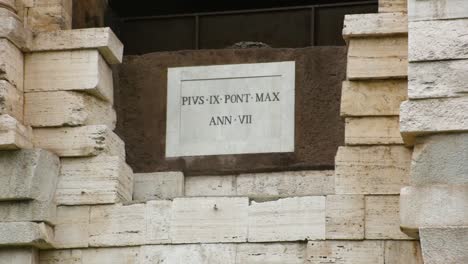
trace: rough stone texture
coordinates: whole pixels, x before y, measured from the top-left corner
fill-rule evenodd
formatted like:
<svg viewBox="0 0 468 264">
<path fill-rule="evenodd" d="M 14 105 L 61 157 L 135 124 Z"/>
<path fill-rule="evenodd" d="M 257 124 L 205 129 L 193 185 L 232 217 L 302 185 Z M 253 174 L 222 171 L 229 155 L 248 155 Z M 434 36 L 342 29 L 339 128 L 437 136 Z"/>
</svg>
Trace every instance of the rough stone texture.
<svg viewBox="0 0 468 264">
<path fill-rule="evenodd" d="M 372 79 L 383 79 L 406 78 L 407 74 L 407 68 L 408 44 L 408 40 L 406 36 L 400 37 L 390 37 L 368 38 L 353 38 L 349 40 L 348 53 L 347 77 L 349 80 Z"/>
<path fill-rule="evenodd" d="M 400 134 L 399 123 L 399 117 L 349 117 L 345 119 L 345 141 L 346 145 L 381 145 L 404 144 Z"/>
<path fill-rule="evenodd" d="M 24 58 L 22 53 L 13 43 L 6 39 L 0 38 L 0 80 L 6 80 L 16 87 L 19 91 L 23 91 L 23 86 L 24 84 L 23 77 L 24 69 L 23 71 L 24 63 Z"/>
<path fill-rule="evenodd" d="M 466 163 L 468 159 L 468 133 L 462 134 L 440 134 L 417 138 L 413 153 L 411 171 L 410 182 L 412 186 L 421 186 L 435 184 L 468 184 L 468 167 Z"/>
<path fill-rule="evenodd" d="M 39 248 L 50 248 L 53 241 L 53 229 L 45 224 L 43 223 L 21 222 L 10 222 L 6 223 L 2 222 L 0 225 L 0 246 L 4 247 L 7 246 L 19 247 L 22 246 L 31 246 Z"/>
<path fill-rule="evenodd" d="M 433 0 L 429 1 L 417 0 L 408 0 L 408 15 L 410 21 L 427 20 L 446 19 L 467 18 L 468 16 L 466 12 L 468 8 L 468 3 L 464 0 Z M 393 1 L 391 0 L 387 0 L 388 2 Z"/>
<path fill-rule="evenodd" d="M 305 259 L 306 243 L 270 243 L 266 244 L 258 243 L 250 243 L 246 244 L 238 244 L 237 247 L 236 260 L 235 264 L 266 264 L 264 263 L 273 264 L 303 264 Z"/>
<path fill-rule="evenodd" d="M 112 71 L 100 54 L 98 50 L 89 50 L 59 51 L 30 53 L 25 56 L 25 92 L 36 92 L 66 90 L 75 90 L 87 92 L 113 103 L 113 88 Z"/>
<path fill-rule="evenodd" d="M 36 149 L 32 150 L 4 151 L 0 151 L 0 184 L 0 201 L 11 200 L 29 200 L 34 199 L 42 201 L 47 200 L 51 193 L 54 193 L 59 172 L 60 164 L 59 158 L 47 151 Z"/>
<path fill-rule="evenodd" d="M 133 189 L 133 174 L 131 169 L 119 156 L 101 156 L 89 158 L 66 158 L 62 159 L 62 166 L 59 181 L 57 186 L 56 197 L 57 204 L 62 205 L 102 204 L 108 204 L 131 201 Z"/>
<path fill-rule="evenodd" d="M 345 77 L 345 60 L 346 49 L 342 47 L 312 47 L 300 49 L 249 49 L 203 50 L 153 53 L 140 56 L 126 56 L 120 68 L 120 87 L 116 91 L 116 106 L 118 117 L 117 133 L 127 142 L 128 162 L 136 172 L 173 171 L 182 171 L 187 175 L 212 175 L 231 174 L 239 172 L 252 172 L 282 170 L 333 169 L 336 147 L 343 144 L 344 125 L 339 115 L 339 105 L 342 81 Z M 165 154 L 167 68 L 184 66 L 287 61 L 296 60 L 296 114 L 295 153 L 285 153 L 209 156 L 166 159 Z"/>
<path fill-rule="evenodd" d="M 365 196 L 365 237 L 367 239 L 412 239 L 400 230 L 399 211 L 399 196 Z"/>
<path fill-rule="evenodd" d="M 0 249 L 0 264 L 38 264 L 39 262 L 38 255 L 38 251 L 31 247 L 29 248 L 4 248 Z"/>
<path fill-rule="evenodd" d="M 407 12 L 407 0 L 379 0 L 379 13 L 383 13 L 402 12 Z"/>
<path fill-rule="evenodd" d="M 385 244 L 385 264 L 423 264 L 421 249 L 420 245 L 418 241 L 395 241 L 389 240 L 384 242 Z"/>
<path fill-rule="evenodd" d="M 31 45 L 31 50 L 35 52 L 40 51 L 49 51 L 87 49 L 98 49 L 101 54 L 108 64 L 118 64 L 122 62 L 123 52 L 123 45 L 110 28 L 89 28 L 85 29 L 64 30 L 49 32 L 43 32 L 35 35 Z"/>
<path fill-rule="evenodd" d="M 0 150 L 28 149 L 33 147 L 32 140 L 33 136 L 31 127 L 25 126 L 13 117 L 4 113 L 3 115 L 0 115 Z"/>
<path fill-rule="evenodd" d="M 249 198 L 243 197 L 238 198 L 208 197 L 206 198 L 176 198 L 173 203 L 172 218 L 170 229 L 170 235 L 173 243 L 204 243 L 227 242 L 245 242 L 247 239 L 247 234 L 248 224 L 247 219 Z"/>
<path fill-rule="evenodd" d="M 63 264 L 76 264 L 80 263 L 93 264 L 101 264 L 105 263 L 120 264 L 139 264 L 140 254 L 140 247 L 126 247 L 124 248 L 120 247 L 118 248 L 111 248 L 89 249 L 84 250 L 80 249 L 66 250 L 60 250 L 40 251 L 39 264 L 54 264 L 58 263 Z"/>
<path fill-rule="evenodd" d="M 384 241 L 376 241 L 368 240 L 366 241 L 309 241 L 307 247 L 306 259 L 305 263 L 310 264 L 322 264 L 326 263 L 335 264 L 384 264 Z"/>
<path fill-rule="evenodd" d="M 191 176 L 185 177 L 185 195 L 188 196 L 233 196 L 237 195 L 236 182 L 238 176 L 230 175 L 224 176 Z"/>
<path fill-rule="evenodd" d="M 92 125 L 94 126 L 51 128 L 42 128 L 34 130 L 34 145 L 37 147 L 47 149 L 55 153 L 61 157 L 72 157 L 95 156 L 104 153 L 108 155 L 114 155 L 125 159 L 124 143 L 117 135 L 112 132 L 110 128 L 104 125 Z"/>
<path fill-rule="evenodd" d="M 38 92 L 25 94 L 25 122 L 33 127 L 49 127 L 72 126 L 97 125 L 105 125 L 114 130 L 116 122 L 116 114 L 112 107 L 109 103 L 84 93 L 69 91 L 58 91 L 54 92 Z"/>
<path fill-rule="evenodd" d="M 428 228 L 421 228 L 420 231 L 422 250 L 425 264 L 449 264 L 468 263 L 468 226 L 463 227 L 450 227 Z"/>
<path fill-rule="evenodd" d="M 341 116 L 394 116 L 399 115 L 400 107 L 401 102 L 407 99 L 407 80 L 378 80 L 376 81 L 347 81 L 343 82 L 341 102 Z"/>
<path fill-rule="evenodd" d="M 23 14 L 24 16 L 24 21 L 26 25 L 36 32 L 47 31 L 54 31 L 64 29 L 71 29 L 72 4 L 72 0 L 34 0 L 32 4 L 27 5 L 26 9 Z"/>
<path fill-rule="evenodd" d="M 0 115 L 6 114 L 11 116 L 19 121 L 23 121 L 23 110 L 24 100 L 23 93 L 19 91 L 12 85 L 8 81 L 4 80 L 0 80 Z"/>
<path fill-rule="evenodd" d="M 9 10 L 4 9 L 0 9 L 0 37 L 7 39 L 13 43 L 14 45 L 23 50 L 28 50 L 28 45 L 32 37 L 31 31 L 27 28 L 25 28 L 20 19 Z"/>
<path fill-rule="evenodd" d="M 134 175 L 134 179 L 133 200 L 140 201 L 156 200 L 165 199 L 172 199 L 176 197 L 184 196 L 184 177 L 183 173 L 179 172 L 162 172 L 158 173 L 137 173 Z M 208 193 L 203 195 L 209 195 Z"/>
<path fill-rule="evenodd" d="M 370 146 L 368 147 L 340 147 L 337 154 L 336 161 L 335 177 L 336 189 L 336 194 L 399 194 L 400 188 L 408 184 L 411 159 L 411 150 L 402 146 Z"/>
<path fill-rule="evenodd" d="M 13 12 L 16 12 L 16 9 L 15 0 L 0 0 L 0 7 L 3 8 L 8 9 Z"/>
<path fill-rule="evenodd" d="M 172 216 L 172 201 L 160 200 L 162 201 L 148 201 L 146 204 L 146 211 L 145 215 L 146 225 L 146 240 L 145 238 L 147 244 L 166 244 L 171 242 L 170 232 Z"/>
<path fill-rule="evenodd" d="M 249 207 L 249 212 L 248 219 L 249 223 L 248 230 L 248 242 L 255 242 L 282 241 L 298 241 L 316 239 L 325 239 L 325 196 L 303 197 L 287 198 L 274 201 L 257 203 L 253 201 Z"/>
<path fill-rule="evenodd" d="M 409 63 L 409 76 L 408 95 L 410 99 L 444 98 L 445 97 L 457 97 L 466 96 L 468 93 L 468 88 L 467 84 L 468 80 L 466 73 L 468 70 L 468 60 L 448 60 L 444 61 L 422 62 Z"/>
<path fill-rule="evenodd" d="M 405 13 L 378 13 L 376 14 L 365 14 L 345 15 L 343 31 L 343 36 L 345 39 L 357 37 L 373 37 L 391 35 L 406 35 L 408 32 L 407 17 Z"/>
<path fill-rule="evenodd" d="M 364 239 L 364 226 L 365 210 L 364 195 L 328 195 L 326 198 L 326 239 L 342 239 L 353 240 L 355 239 L 360 240 Z"/>
<path fill-rule="evenodd" d="M 54 228 L 54 239 L 56 248 L 79 248 L 88 247 L 89 239 L 89 230 L 90 206 L 59 206 L 57 209 L 57 219 L 56 224 Z"/>
<path fill-rule="evenodd" d="M 201 245 L 185 245 L 153 246 L 143 246 L 141 249 L 141 259 L 140 264 L 168 263 L 169 264 L 184 264 L 188 263 L 193 264 L 216 264 L 220 263 L 227 264 L 236 264 L 236 244 L 203 244 Z"/>
</svg>

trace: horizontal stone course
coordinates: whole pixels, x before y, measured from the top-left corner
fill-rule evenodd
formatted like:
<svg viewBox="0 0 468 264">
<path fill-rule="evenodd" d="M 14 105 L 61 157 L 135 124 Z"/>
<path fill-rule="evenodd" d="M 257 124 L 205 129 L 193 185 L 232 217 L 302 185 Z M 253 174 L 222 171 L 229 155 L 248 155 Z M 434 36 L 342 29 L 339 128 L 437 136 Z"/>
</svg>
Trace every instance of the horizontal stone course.
<svg viewBox="0 0 468 264">
<path fill-rule="evenodd" d="M 49 226 L 43 223 L 21 222 L 0 222 L 0 246 L 3 247 L 7 246 L 12 247 L 30 246 L 40 248 L 51 248 L 53 243 L 53 229 Z"/>
<path fill-rule="evenodd" d="M 223 175 L 219 176 L 215 175 L 211 175 L 207 176 L 185 176 L 185 196 L 237 196 L 237 189 L 236 182 L 238 175 Z"/>
<path fill-rule="evenodd" d="M 145 201 L 163 199 L 172 199 L 176 197 L 184 196 L 184 174 L 181 172 L 157 172 L 153 173 L 134 173 L 134 179 L 133 200 L 138 201 Z M 203 186 L 197 186 L 199 185 L 193 187 L 199 190 L 199 187 L 205 187 Z M 207 193 L 203 192 L 205 196 L 212 195 Z"/>
<path fill-rule="evenodd" d="M 337 241 L 329 240 L 327 241 L 309 241 L 307 246 L 306 259 L 304 263 L 311 264 L 321 264 L 325 263 L 342 264 L 384 264 L 384 241 L 374 241 L 370 240 L 362 241 Z"/>
<path fill-rule="evenodd" d="M 8 248 L 1 248 L 0 251 L 0 264 L 38 264 L 38 250 L 34 248 L 30 247 L 18 248 L 10 248 L 6 247 Z"/>
<path fill-rule="evenodd" d="M 347 39 L 355 37 L 370 37 L 394 35 L 406 35 L 408 32 L 407 18 L 406 13 L 399 13 L 394 12 L 390 13 L 362 14 L 345 15 L 343 31 L 343 37 Z"/>
<path fill-rule="evenodd" d="M 400 134 L 399 123 L 399 117 L 347 117 L 345 120 L 345 145 L 391 145 L 404 144 Z"/>
<path fill-rule="evenodd" d="M 447 19 L 468 18 L 468 14 L 465 12 L 468 8 L 468 3 L 464 0 L 434 0 L 430 1 L 414 0 L 408 0 L 408 15 L 410 21 L 429 20 L 442 20 Z M 393 0 L 385 0 L 390 2 Z"/>
<path fill-rule="evenodd" d="M 360 240 L 364 239 L 364 228 L 365 210 L 364 195 L 328 195 L 326 198 L 326 239 L 333 239 Z"/>
<path fill-rule="evenodd" d="M 407 0 L 379 0 L 379 5 L 378 9 L 379 13 L 383 13 L 402 12 L 407 12 Z"/>
<path fill-rule="evenodd" d="M 8 150 L 25 149 L 29 149 L 33 147 L 32 141 L 33 139 L 32 131 L 31 127 L 23 125 L 23 124 L 13 117 L 4 113 L 3 115 L 0 115 L 0 150 Z"/>
</svg>

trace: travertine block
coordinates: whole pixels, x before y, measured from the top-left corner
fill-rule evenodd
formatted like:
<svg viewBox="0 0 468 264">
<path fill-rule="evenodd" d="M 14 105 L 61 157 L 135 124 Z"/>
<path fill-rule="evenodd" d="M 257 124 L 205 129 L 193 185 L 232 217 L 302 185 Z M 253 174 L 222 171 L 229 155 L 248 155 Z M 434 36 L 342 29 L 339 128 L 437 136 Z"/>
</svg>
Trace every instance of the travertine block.
<svg viewBox="0 0 468 264">
<path fill-rule="evenodd" d="M 73 90 L 87 92 L 92 94 L 112 103 L 113 101 L 113 88 L 112 71 L 97 50 L 89 49 L 91 50 L 62 51 L 42 52 L 27 54 L 25 58 L 25 92 L 32 92 L 55 91 L 66 90 Z"/>
<path fill-rule="evenodd" d="M 22 24 L 21 20 L 13 13 L 10 10 L 0 9 L 0 38 L 4 38 L 10 40 L 17 48 L 24 50 L 28 50 L 28 45 L 32 37 L 32 32 Z M 4 0 L 0 0 L 0 4 Z M 13 0 L 5 0 L 8 1 L 15 1 Z"/>
<path fill-rule="evenodd" d="M 39 262 L 37 249 L 30 247 L 28 248 L 4 248 L 0 249 L 0 264 L 38 264 Z"/>
<path fill-rule="evenodd" d="M 53 92 L 37 92 L 25 94 L 25 122 L 33 127 L 49 127 L 72 126 L 97 125 L 107 125 L 112 131 L 115 127 L 116 121 L 116 114 L 111 104 L 85 93 L 70 91 L 57 91 Z"/>
<path fill-rule="evenodd" d="M 402 146 L 370 146 L 368 147 L 340 147 L 337 151 L 335 172 L 336 194 L 398 194 L 401 187 L 408 185 L 411 159 L 411 150 Z"/>
<path fill-rule="evenodd" d="M 406 13 L 377 13 L 375 14 L 361 14 L 345 15 L 343 31 L 343 37 L 346 39 L 357 37 L 372 37 L 394 35 L 406 35 L 408 32 L 407 18 Z"/>
<path fill-rule="evenodd" d="M 423 264 L 422 256 L 421 251 L 421 247 L 418 241 L 397 241 L 389 240 L 384 242 L 385 244 L 385 264 Z"/>
<path fill-rule="evenodd" d="M 44 150 L 34 149 L 29 150 L 5 151 L 0 151 L 0 201 L 31 200 L 33 199 L 41 201 L 48 201 L 50 194 L 55 192 L 60 165 L 59 159 L 51 153 Z"/>
<path fill-rule="evenodd" d="M 364 239 L 364 219 L 365 215 L 364 204 L 364 195 L 328 195 L 326 198 L 326 239 L 341 239 L 352 240 L 356 239 L 360 240 Z"/>
<path fill-rule="evenodd" d="M 407 99 L 407 80 L 376 80 L 372 81 L 343 81 L 341 101 L 341 116 L 395 116 L 399 115 L 400 106 L 401 102 Z"/>
<path fill-rule="evenodd" d="M 266 264 L 264 263 L 273 264 L 303 264 L 305 259 L 306 245 L 305 243 L 270 243 L 266 244 L 258 243 L 243 243 L 237 245 L 236 264 Z"/>
<path fill-rule="evenodd" d="M 6 201 L 0 202 L 0 219 L 4 222 L 46 222 L 49 224 L 54 225 L 56 218 L 56 205 L 53 199 L 55 192 L 51 192 L 47 200 L 41 201 L 37 200 L 21 201 Z"/>
<path fill-rule="evenodd" d="M 112 64 L 118 64 L 122 62 L 123 52 L 123 45 L 110 28 L 88 28 L 84 29 L 65 30 L 49 32 L 43 32 L 36 34 L 32 42 L 31 51 L 49 51 L 85 49 L 98 49 L 102 56 L 103 56 L 107 63 Z"/>
<path fill-rule="evenodd" d="M 22 52 L 11 42 L 7 39 L 0 38 L 0 80 L 6 80 L 16 87 L 19 91 L 23 91 L 23 77 L 24 69 L 23 71 L 24 63 L 24 58 Z"/>
<path fill-rule="evenodd" d="M 334 194 L 334 171 L 292 171 L 290 172 L 266 173 L 246 174 L 242 174 L 237 177 L 237 195 L 246 196 L 256 198 L 303 196 Z"/>
<path fill-rule="evenodd" d="M 140 264 L 168 263 L 169 264 L 215 264 L 219 263 L 228 264 L 235 264 L 236 254 L 236 244 L 202 244 L 200 245 L 171 245 L 145 246 L 141 247 L 141 258 Z"/>
<path fill-rule="evenodd" d="M 89 230 L 90 206 L 59 206 L 57 209 L 57 219 L 56 224 L 54 228 L 54 232 L 55 248 L 83 248 L 88 247 L 89 239 Z"/>
<path fill-rule="evenodd" d="M 17 120 L 21 122 L 23 121 L 23 112 L 24 100 L 23 93 L 19 91 L 12 85 L 8 81 L 4 80 L 0 80 L 0 115 L 6 114 L 12 116 Z"/>
<path fill-rule="evenodd" d="M 247 239 L 248 198 L 244 197 L 234 197 L 230 198 L 216 197 L 208 197 L 204 198 L 174 198 L 170 234 L 173 243 L 204 243 L 227 242 L 245 242 Z"/>
<path fill-rule="evenodd" d="M 402 12 L 407 12 L 407 0 L 379 0 L 379 9 L 378 7 L 379 13 L 383 13 Z"/>
<path fill-rule="evenodd" d="M 372 241 L 368 240 L 366 241 L 309 241 L 307 247 L 306 259 L 305 263 L 312 264 L 321 264 L 325 263 L 336 264 L 384 264 L 384 241 Z"/>
<path fill-rule="evenodd" d="M 185 195 L 188 196 L 236 196 L 236 176 L 232 175 L 214 176 L 185 176 Z"/>
<path fill-rule="evenodd" d="M 466 11 L 468 8 L 468 3 L 464 0 L 433 0 L 429 1 L 417 0 L 408 0 L 408 15 L 410 21 L 427 20 L 449 19 L 466 18 L 468 17 Z M 386 0 L 391 1 L 393 0 Z"/>
<path fill-rule="evenodd" d="M 56 200 L 59 205 L 105 204 L 131 201 L 133 188 L 133 174 L 131 169 L 119 156 L 98 156 L 90 158 L 66 158 L 62 159 L 62 166 L 56 194 Z"/>
<path fill-rule="evenodd" d="M 353 38 L 349 40 L 347 74 L 348 80 L 371 79 L 405 78 L 407 77 L 407 64 L 408 44 L 407 37 L 403 36 L 404 37 L 390 37 L 368 38 Z"/>
<path fill-rule="evenodd" d="M 156 244 L 169 243 L 171 242 L 170 233 L 170 228 L 172 213 L 172 201 L 164 200 L 158 200 L 156 201 L 148 201 L 146 204 L 146 211 L 145 215 L 146 227 L 146 233 L 145 244 Z"/>
<path fill-rule="evenodd" d="M 120 247 L 116 248 L 109 248 L 87 249 L 59 250 L 40 251 L 39 264 L 53 264 L 57 263 L 66 264 L 78 264 L 76 263 L 97 264 L 109 263 L 116 264 L 140 264 L 140 247 Z"/>
<path fill-rule="evenodd" d="M 25 24 L 32 28 L 35 32 L 48 31 L 56 31 L 62 29 L 71 29 L 72 23 L 72 0 L 34 0 L 34 4 L 28 9 L 25 15 Z"/>
<path fill-rule="evenodd" d="M 142 201 L 156 200 L 163 199 L 172 199 L 176 197 L 184 196 L 184 176 L 182 172 L 156 172 L 154 173 L 138 173 L 134 174 L 134 179 L 133 200 Z"/>
<path fill-rule="evenodd" d="M 53 241 L 53 229 L 47 225 L 43 223 L 21 222 L 0 222 L 0 244 L 2 247 L 9 246 L 13 246 L 17 247 L 24 246 L 31 246 L 39 248 L 50 248 Z"/>
<path fill-rule="evenodd" d="M 425 264 L 449 264 L 468 263 L 468 226 L 463 226 L 461 227 L 449 227 L 427 228 L 421 228 L 420 231 L 422 250 L 424 261 Z"/>
<path fill-rule="evenodd" d="M 399 211 L 399 196 L 365 196 L 365 207 L 366 211 L 365 218 L 365 239 L 412 239 L 400 230 Z"/>
<path fill-rule="evenodd" d="M 33 136 L 31 127 L 25 126 L 13 117 L 9 115 L 5 114 L 0 116 L 0 150 L 28 149 L 33 147 L 32 140 Z"/>
<path fill-rule="evenodd" d="M 58 128 L 42 128 L 34 130 L 34 145 L 37 147 L 47 149 L 55 153 L 61 157 L 74 157 L 95 156 L 104 153 L 108 155 L 120 156 L 123 160 L 125 157 L 124 143 L 116 134 L 112 132 L 110 128 L 104 125 L 93 125 L 93 126 Z"/>
<path fill-rule="evenodd" d="M 0 0 L 0 7 L 3 8 L 7 9 L 13 12 L 16 12 L 16 7 L 15 0 Z"/>
<path fill-rule="evenodd" d="M 253 201 L 249 207 L 249 213 L 248 218 L 249 222 L 248 233 L 248 242 L 255 242 L 290 241 L 295 241 L 317 239 L 325 239 L 325 196 L 298 197 L 281 199 L 276 201 L 263 202 L 259 203 Z"/>
<path fill-rule="evenodd" d="M 381 145 L 404 144 L 400 134 L 399 123 L 399 117 L 349 117 L 345 119 L 345 143 L 348 145 Z"/>
</svg>

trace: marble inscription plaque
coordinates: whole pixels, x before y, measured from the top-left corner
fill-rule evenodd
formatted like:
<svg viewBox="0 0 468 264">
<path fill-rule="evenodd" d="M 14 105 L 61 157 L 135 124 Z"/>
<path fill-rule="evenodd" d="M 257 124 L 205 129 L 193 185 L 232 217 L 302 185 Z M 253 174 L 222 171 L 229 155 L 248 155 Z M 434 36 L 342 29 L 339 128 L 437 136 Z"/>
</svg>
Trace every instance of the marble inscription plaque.
<svg viewBox="0 0 468 264">
<path fill-rule="evenodd" d="M 167 122 L 166 137 L 166 157 L 235 154 L 258 153 L 293 152 L 294 148 L 295 71 L 295 65 L 293 61 L 283 62 L 208 66 L 168 68 Z"/>
</svg>

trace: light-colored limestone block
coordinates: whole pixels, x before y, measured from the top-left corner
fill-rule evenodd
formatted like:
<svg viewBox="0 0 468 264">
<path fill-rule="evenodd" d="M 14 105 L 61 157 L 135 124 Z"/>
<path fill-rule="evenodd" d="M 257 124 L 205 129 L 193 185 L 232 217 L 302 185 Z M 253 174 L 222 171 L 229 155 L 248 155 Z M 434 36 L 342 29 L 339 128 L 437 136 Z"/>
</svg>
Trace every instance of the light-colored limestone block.
<svg viewBox="0 0 468 264">
<path fill-rule="evenodd" d="M 425 264 L 451 264 L 468 263 L 468 226 L 464 226 L 460 227 L 450 227 L 428 228 L 421 228 L 420 233 L 423 256 Z"/>
<path fill-rule="evenodd" d="M 35 0 L 32 6 L 26 11 L 24 20 L 27 25 L 36 32 L 49 31 L 56 31 L 62 29 L 71 29 L 72 23 L 72 0 Z"/>
<path fill-rule="evenodd" d="M 54 238 L 55 244 L 53 245 L 57 248 L 83 248 L 88 247 L 89 237 L 89 230 L 90 206 L 59 206 L 57 209 L 57 220 L 56 224 L 54 228 Z"/>
<path fill-rule="evenodd" d="M 37 249 L 30 247 L 28 248 L 4 248 L 0 249 L 0 264 L 38 264 L 39 262 Z"/>
<path fill-rule="evenodd" d="M 166 199 L 172 199 L 176 197 L 184 196 L 184 176 L 182 172 L 156 172 L 154 173 L 138 173 L 134 174 L 134 179 L 133 200 L 140 201 L 144 201 Z"/>
<path fill-rule="evenodd" d="M 72 126 L 97 125 L 105 125 L 114 130 L 116 122 L 116 114 L 111 104 L 85 93 L 70 91 L 56 91 L 54 92 L 34 92 L 25 94 L 25 123 L 34 127 L 49 127 Z"/>
<path fill-rule="evenodd" d="M 399 196 L 365 196 L 365 239 L 394 239 L 398 240 L 407 239 L 412 239 L 400 230 L 399 211 Z"/>
<path fill-rule="evenodd" d="M 407 185 L 409 181 L 409 174 L 411 159 L 411 150 L 402 146 L 370 146 L 366 147 L 339 147 L 335 162 L 335 172 L 336 194 L 399 194 L 400 188 Z"/>
<path fill-rule="evenodd" d="M 104 125 L 94 125 L 90 126 L 78 127 L 46 128 L 34 129 L 34 143 L 35 147 L 43 148 L 51 151 L 62 157 L 74 157 L 95 156 L 104 153 L 108 155 L 113 155 L 118 156 L 124 159 L 125 155 L 124 143 L 116 134 L 112 132 L 110 128 Z"/>
<path fill-rule="evenodd" d="M 108 204 L 131 201 L 133 188 L 133 174 L 131 168 L 118 156 L 101 156 L 89 158 L 66 158 L 62 159 L 62 166 L 59 181 L 57 187 L 56 198 L 58 205 L 102 204 Z"/>
<path fill-rule="evenodd" d="M 63 264 L 108 264 L 140 264 L 140 247 L 118 247 L 116 248 L 81 249 L 65 250 L 49 250 L 40 252 L 39 260 L 39 264 L 54 264 L 58 263 Z"/>
<path fill-rule="evenodd" d="M 328 195 L 326 198 L 326 239 L 341 239 L 352 240 L 356 239 L 360 240 L 364 239 L 364 219 L 365 215 L 364 204 L 364 195 Z"/>
<path fill-rule="evenodd" d="M 468 8 L 468 3 L 464 0 L 433 0 L 429 1 L 419 0 L 408 0 L 408 15 L 410 21 L 427 20 L 448 19 L 467 18 L 468 16 L 466 11 Z"/>
<path fill-rule="evenodd" d="M 436 133 L 462 131 L 468 131 L 468 97 L 460 97 L 462 98 L 439 99 L 417 100 L 411 100 L 403 102 L 401 106 L 400 129 L 401 133 L 406 144 L 413 145 L 415 137 L 431 133 Z"/>
<path fill-rule="evenodd" d="M 237 245 L 236 264 L 266 264 L 264 263 L 273 264 L 303 264 L 305 259 L 306 243 L 269 243 L 265 244 L 259 243 L 243 243 Z"/>
<path fill-rule="evenodd" d="M 31 49 L 33 51 L 71 50 L 80 49 L 98 49 L 108 64 L 118 64 L 122 62 L 123 52 L 123 45 L 110 28 L 87 28 L 83 29 L 65 30 L 49 32 L 43 32 L 36 34 L 32 42 Z"/>
<path fill-rule="evenodd" d="M 237 177 L 237 195 L 259 198 L 301 196 L 307 196 L 333 194 L 334 192 L 334 171 L 291 171 L 289 172 L 266 173 L 242 174 Z"/>
<path fill-rule="evenodd" d="M 349 40 L 347 74 L 348 80 L 371 79 L 405 78 L 407 77 L 407 66 L 408 42 L 407 37 L 403 36 L 404 37 L 389 37 L 367 38 L 353 38 Z"/>
<path fill-rule="evenodd" d="M 50 248 L 53 241 L 53 229 L 49 226 L 43 223 L 21 222 L 0 222 L 0 246 L 4 247 L 7 246 L 14 246 L 18 247 L 23 246 L 31 246 L 39 248 Z"/>
<path fill-rule="evenodd" d="M 0 115 L 0 150 L 28 149 L 33 147 L 32 140 L 33 136 L 31 127 L 25 126 L 13 117 L 4 113 L 3 115 Z"/>
<path fill-rule="evenodd" d="M 236 244 L 202 244 L 200 245 L 169 245 L 147 246 L 141 247 L 140 260 L 139 264 L 169 263 L 168 264 L 224 264 L 235 264 L 236 254 Z"/>
<path fill-rule="evenodd" d="M 92 94 L 112 103 L 113 101 L 113 88 L 112 71 L 100 54 L 98 50 L 87 50 L 61 51 L 30 53 L 25 56 L 25 92 L 33 92 L 73 90 L 87 92 Z"/>
<path fill-rule="evenodd" d="M 395 116 L 399 115 L 400 106 L 401 102 L 407 99 L 407 80 L 376 80 L 372 81 L 343 81 L 341 101 L 341 116 Z"/>
<path fill-rule="evenodd" d="M 402 12 L 406 12 L 407 10 L 407 0 L 379 0 L 379 7 L 378 9 L 379 13 L 383 13 Z"/>
<path fill-rule="evenodd" d="M 188 196 L 236 196 L 236 176 L 232 175 L 213 176 L 185 176 L 185 195 Z"/>
<path fill-rule="evenodd" d="M 322 264 L 326 263 L 335 264 L 384 264 L 384 241 L 372 241 L 368 240 L 366 241 L 309 241 L 307 246 L 306 259 L 305 263 L 310 264 Z"/>
<path fill-rule="evenodd" d="M 13 43 L 6 39 L 0 38 L 0 79 L 6 80 L 16 87 L 19 91 L 23 91 L 23 77 L 24 69 L 23 71 L 24 63 L 24 58 L 22 53 Z"/>
<path fill-rule="evenodd" d="M 4 151 L 0 151 L 0 201 L 30 200 L 35 199 L 41 201 L 47 200 L 51 193 L 55 192 L 60 165 L 59 158 L 46 150 L 32 149 L 30 150 Z"/>
<path fill-rule="evenodd" d="M 249 200 L 245 197 L 213 197 L 197 198 L 178 198 L 174 199 L 173 204 L 172 217 L 170 229 L 170 234 L 173 243 L 204 243 L 227 242 L 245 242 L 247 239 L 248 215 L 248 206 Z"/>
<path fill-rule="evenodd" d="M 0 80 L 0 115 L 6 114 L 12 116 L 17 120 L 21 122 L 23 121 L 23 112 L 24 100 L 23 93 L 19 91 L 12 85 L 8 81 L 4 80 Z"/>
<path fill-rule="evenodd" d="M 253 201 L 249 207 L 249 212 L 248 219 L 249 223 L 248 230 L 248 242 L 295 241 L 316 239 L 325 239 L 325 196 L 311 196 L 309 197 L 302 197 L 286 198 L 275 201 L 257 203 Z"/>
<path fill-rule="evenodd" d="M 172 213 L 172 202 L 165 200 L 158 200 L 154 201 L 148 201 L 146 204 L 145 223 L 146 221 L 146 231 L 145 244 L 156 244 L 169 243 L 171 242 L 170 235 L 170 228 Z"/>
<path fill-rule="evenodd" d="M 399 123 L 399 117 L 349 117 L 345 119 L 345 145 L 381 145 L 404 144 L 400 134 Z"/>
<path fill-rule="evenodd" d="M 15 13 L 16 11 L 16 7 L 15 0 L 0 0 L 0 8 L 3 8 L 8 9 L 13 12 Z"/>
<path fill-rule="evenodd" d="M 385 264 L 423 264 L 421 249 L 421 247 L 418 241 L 397 241 L 389 240 L 384 242 L 385 244 Z"/>
<path fill-rule="evenodd" d="M 56 192 L 52 192 L 51 195 L 47 201 L 30 200 L 31 201 L 8 201 L 0 203 L 0 218 L 4 222 L 45 222 L 51 225 L 55 224 L 56 216 L 56 205 L 53 200 L 53 195 Z"/>
<path fill-rule="evenodd" d="M 10 10 L 0 9 L 0 38 L 4 38 L 10 41 L 17 47 L 22 50 L 28 50 L 28 45 L 32 37 L 32 33 L 28 28 L 24 27 L 19 17 L 14 14 Z M 0 2 L 6 0 L 1 0 Z"/>
<path fill-rule="evenodd" d="M 407 18 L 406 13 L 376 13 L 374 14 L 359 14 L 345 15 L 343 31 L 343 37 L 346 39 L 357 37 L 373 37 L 393 35 L 406 35 L 408 32 Z"/>
</svg>

